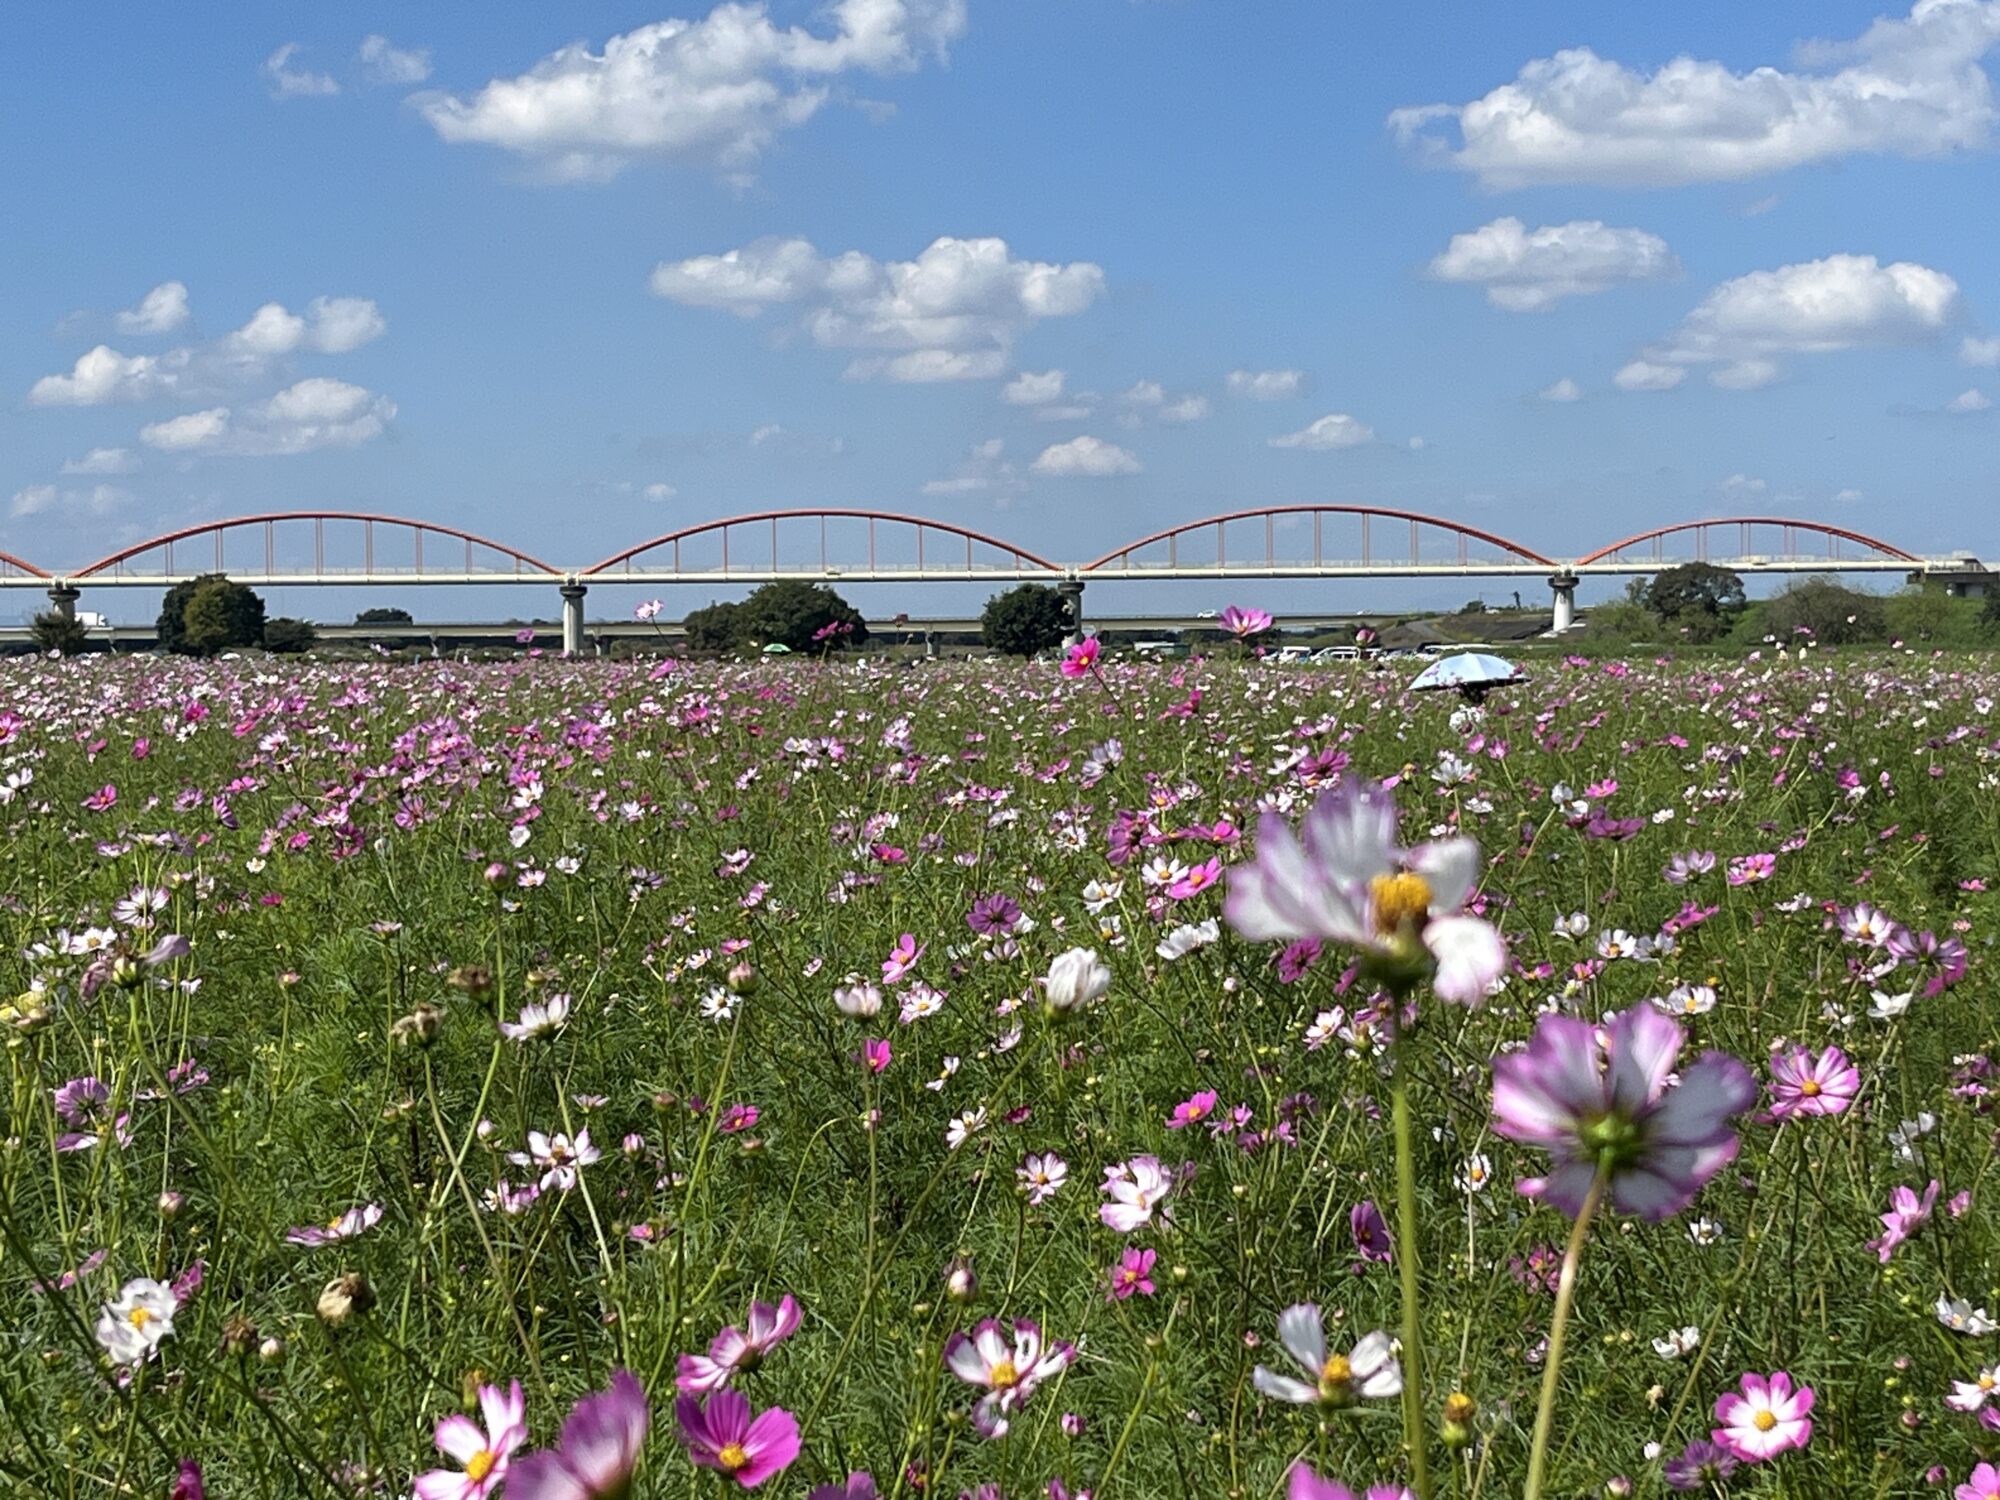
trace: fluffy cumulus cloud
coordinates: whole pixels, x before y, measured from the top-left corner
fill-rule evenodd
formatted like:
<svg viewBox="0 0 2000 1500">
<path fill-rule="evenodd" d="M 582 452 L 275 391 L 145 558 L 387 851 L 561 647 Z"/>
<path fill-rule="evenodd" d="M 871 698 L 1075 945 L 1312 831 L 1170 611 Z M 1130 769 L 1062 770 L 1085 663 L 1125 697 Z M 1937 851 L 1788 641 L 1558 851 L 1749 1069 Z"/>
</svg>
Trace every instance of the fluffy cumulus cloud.
<svg viewBox="0 0 2000 1500">
<path fill-rule="evenodd" d="M 1210 413 L 1210 402 L 1201 394 L 1170 395 L 1159 381 L 1139 380 L 1119 398 L 1126 408 L 1124 419 L 1128 425 L 1139 425 L 1148 417 L 1168 425 L 1183 425 L 1202 420 Z"/>
<path fill-rule="evenodd" d="M 1002 238 L 936 239 L 913 261 L 879 261 L 857 250 L 824 257 L 805 239 L 765 239 L 726 253 L 659 264 L 649 280 L 654 295 L 687 305 L 726 310 L 747 318 L 785 308 L 819 348 L 875 351 L 850 363 L 848 377 L 916 381 L 987 379 L 1003 374 L 1015 338 L 1041 320 L 1081 314 L 1104 293 L 1104 271 L 1092 262 L 1057 264 L 1016 259 Z"/>
<path fill-rule="evenodd" d="M 1709 367 L 1711 383 L 1726 389 L 1749 389 L 1768 384 L 1779 376 L 1783 356 L 1836 352 L 1855 348 L 1917 345 L 1939 339 L 1960 311 L 1957 282 L 1940 271 L 1907 261 L 1881 265 L 1872 256 L 1834 255 L 1823 259 L 1750 273 L 1717 286 L 1667 338 L 1618 371 L 1613 382 L 1625 390 L 1663 390 L 1678 385 L 1690 367 Z"/>
<path fill-rule="evenodd" d="M 2000 336 L 1985 337 L 1967 336 L 1961 342 L 1959 353 L 1960 362 L 1968 366 L 1981 367 L 2000 366 Z"/>
<path fill-rule="evenodd" d="M 50 483 L 24 487 L 12 496 L 9 508 L 10 517 L 23 520 L 37 515 L 56 514 L 83 517 L 103 516 L 116 510 L 133 499 L 129 492 L 115 486 L 103 484 L 82 488 L 61 488 Z"/>
<path fill-rule="evenodd" d="M 1538 392 L 1538 399 L 1553 403 L 1572 403 L 1581 399 L 1583 394 L 1582 389 L 1573 378 L 1563 377 Z"/>
<path fill-rule="evenodd" d="M 1375 440 L 1375 433 L 1371 428 L 1350 415 L 1343 413 L 1331 413 L 1316 420 L 1303 429 L 1269 439 L 1269 445 L 1276 448 L 1314 450 L 1333 450 L 1362 446 Z"/>
<path fill-rule="evenodd" d="M 1066 376 L 1062 369 L 1052 369 L 1042 373 L 1021 372 L 1002 389 L 1002 398 L 1008 405 L 1039 406 L 1059 399 L 1063 394 Z"/>
<path fill-rule="evenodd" d="M 357 58 L 368 82 L 379 85 L 409 85 L 422 82 L 429 77 L 431 70 L 430 54 L 427 49 L 406 49 L 397 47 L 379 33 L 365 37 L 358 50 Z"/>
<path fill-rule="evenodd" d="M 1769 65 L 1738 74 L 1719 62 L 1678 57 L 1648 74 L 1578 47 L 1528 62 L 1514 80 L 1462 105 L 1436 104 L 1393 111 L 1389 127 L 1427 161 L 1472 173 L 1489 190 L 1556 184 L 1659 186 L 1741 179 L 1858 154 L 1930 156 L 1984 146 L 1995 121 L 1992 82 L 1981 62 L 2000 39 L 2000 0 L 1918 0 L 1906 18 L 1876 20 L 1857 40 L 1804 45 L 1792 72 Z"/>
<path fill-rule="evenodd" d="M 129 334 L 147 335 L 171 332 L 186 323 L 190 316 L 188 288 L 180 281 L 169 281 L 154 287 L 135 307 L 119 312 L 114 319 L 118 331 Z"/>
<path fill-rule="evenodd" d="M 1503 217 L 1472 231 L 1455 235 L 1445 251 L 1428 263 L 1428 275 L 1437 280 L 1482 286 L 1493 306 L 1516 312 L 1546 311 L 1565 297 L 1603 292 L 1623 284 L 1666 279 L 1679 275 L 1680 264 L 1661 237 L 1637 228 L 1614 228 L 1592 219 L 1528 229 L 1519 218 Z"/>
<path fill-rule="evenodd" d="M 66 475 L 115 475 L 132 473 L 139 467 L 138 458 L 123 447 L 101 447 L 91 449 L 83 458 L 66 461 L 62 466 L 61 472 Z"/>
<path fill-rule="evenodd" d="M 340 93 L 339 83 L 329 75 L 293 66 L 293 60 L 302 50 L 298 43 L 288 42 L 279 47 L 266 59 L 262 69 L 272 96 L 281 100 L 300 98 L 330 97 Z"/>
<path fill-rule="evenodd" d="M 494 79 L 466 97 L 440 93 L 415 100 L 423 117 L 446 142 L 488 144 L 518 154 L 553 180 L 605 180 L 636 159 L 651 158 L 743 171 L 753 166 L 775 136 L 806 123 L 829 99 L 840 75 L 905 73 L 944 53 L 966 28 L 965 0 L 835 0 L 827 9 L 831 33 L 774 24 L 764 3 L 720 3 L 701 20 L 667 19 L 612 37 L 595 53 L 584 42 L 561 48 L 518 76 Z"/>
<path fill-rule="evenodd" d="M 148 446 L 170 453 L 245 456 L 285 456 L 328 447 L 352 447 L 378 437 L 395 414 L 395 403 L 364 388 L 326 377 L 314 377 L 297 383 L 240 412 L 224 406 L 187 413 L 143 427 L 140 437 Z"/>
<path fill-rule="evenodd" d="M 1944 409 L 1950 415 L 1972 415 L 1988 411 L 1993 407 L 1993 401 L 1977 388 L 1970 388 L 1948 401 Z"/>
<path fill-rule="evenodd" d="M 1238 369 L 1230 372 L 1226 378 L 1227 389 L 1233 394 L 1261 401 L 1283 399 L 1298 395 L 1303 385 L 1304 372 L 1294 369 L 1279 369 L 1256 371 Z"/>
<path fill-rule="evenodd" d="M 1129 450 L 1091 435 L 1082 435 L 1068 441 L 1048 446 L 1033 461 L 1031 468 L 1037 474 L 1059 477 L 1103 477 L 1135 474 L 1141 471 L 1141 464 L 1137 456 Z"/>
<path fill-rule="evenodd" d="M 364 297 L 320 297 L 311 302 L 302 316 L 273 301 L 259 308 L 243 326 L 209 344 L 175 348 L 158 355 L 127 355 L 101 344 L 78 357 L 69 373 L 44 376 L 30 389 L 29 402 L 39 406 L 91 406 L 165 399 L 210 397 L 231 387 L 270 376 L 276 361 L 295 353 L 346 354 L 386 333 L 387 323 L 374 302 Z M 157 289 L 121 319 L 146 311 L 176 282 Z M 185 311 L 186 290 L 179 287 L 178 305 Z"/>
</svg>

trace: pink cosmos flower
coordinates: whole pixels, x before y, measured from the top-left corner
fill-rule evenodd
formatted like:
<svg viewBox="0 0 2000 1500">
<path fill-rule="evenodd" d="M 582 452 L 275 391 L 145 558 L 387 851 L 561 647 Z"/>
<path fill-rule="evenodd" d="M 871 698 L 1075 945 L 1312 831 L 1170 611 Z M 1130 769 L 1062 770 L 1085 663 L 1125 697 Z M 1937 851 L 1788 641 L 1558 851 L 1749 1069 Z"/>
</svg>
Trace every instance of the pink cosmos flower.
<svg viewBox="0 0 2000 1500">
<path fill-rule="evenodd" d="M 675 1411 L 682 1439 L 695 1465 L 716 1470 L 743 1488 L 753 1488 L 786 1469 L 797 1457 L 801 1447 L 796 1419 L 784 1408 L 772 1408 L 752 1419 L 749 1399 L 733 1389 L 716 1392 L 704 1406 L 696 1396 L 684 1394 L 677 1398 Z"/>
<path fill-rule="evenodd" d="M 1976 1466 L 1965 1483 L 1958 1485 L 1954 1492 L 1954 1500 L 2000 1500 L 2000 1470 L 1989 1463 L 1982 1462 Z"/>
<path fill-rule="evenodd" d="M 844 1483 L 819 1485 L 808 1492 L 807 1500 L 878 1500 L 879 1492 L 872 1475 L 866 1472 L 853 1472 L 848 1475 Z"/>
<path fill-rule="evenodd" d="M 460 1466 L 458 1470 L 436 1469 L 415 1478 L 414 1491 L 417 1500 L 480 1500 L 499 1491 L 507 1478 L 511 1455 L 528 1440 L 524 1398 L 521 1385 L 514 1381 L 504 1393 L 498 1386 L 480 1386 L 479 1399 L 484 1428 L 464 1415 L 455 1413 L 438 1420 L 434 1437 L 437 1448 Z"/>
<path fill-rule="evenodd" d="M 203 1469 L 196 1460 L 183 1460 L 179 1465 L 174 1484 L 168 1496 L 168 1500 L 206 1500 Z"/>
<path fill-rule="evenodd" d="M 865 1070 L 871 1074 L 879 1075 L 887 1070 L 892 1060 L 892 1049 L 889 1041 L 878 1039 L 869 1039 L 864 1041 L 861 1058 Z"/>
<path fill-rule="evenodd" d="M 1219 1097 L 1216 1091 L 1204 1090 L 1177 1104 L 1165 1124 L 1169 1130 L 1184 1129 L 1209 1117 L 1215 1110 Z"/>
<path fill-rule="evenodd" d="M 1940 1190 L 1940 1183 L 1933 1178 L 1921 1198 L 1908 1186 L 1899 1185 L 1892 1190 L 1890 1210 L 1878 1216 L 1885 1230 L 1881 1238 L 1869 1242 L 1869 1247 L 1877 1251 L 1879 1262 L 1887 1264 L 1897 1247 L 1909 1238 L 1930 1219 Z"/>
<path fill-rule="evenodd" d="M 1494 1129 L 1512 1140 L 1550 1150 L 1555 1161 L 1548 1177 L 1522 1181 L 1519 1189 L 1577 1217 L 1600 1168 L 1608 1170 L 1610 1197 L 1618 1208 L 1657 1222 L 1681 1210 L 1713 1175 L 1735 1158 L 1740 1146 L 1729 1120 L 1756 1102 L 1756 1079 L 1741 1062 L 1721 1052 L 1707 1051 L 1668 1087 L 1685 1037 L 1678 1022 L 1643 1003 L 1612 1018 L 1601 1042 L 1597 1030 L 1583 1020 L 1559 1015 L 1542 1016 L 1526 1049 L 1494 1059 Z"/>
<path fill-rule="evenodd" d="M 925 945 L 918 943 L 913 934 L 905 933 L 899 937 L 890 954 L 881 966 L 885 983 L 893 985 L 901 982 L 921 959 L 925 951 Z"/>
<path fill-rule="evenodd" d="M 382 1205 L 371 1203 L 361 1208 L 348 1211 L 322 1226 L 304 1226 L 290 1229 L 285 1237 L 289 1243 L 312 1247 L 317 1247 L 354 1238 L 378 1224 L 385 1213 Z"/>
<path fill-rule="evenodd" d="M 1793 1046 L 1774 1053 L 1771 1059 L 1771 1115 L 1780 1121 L 1796 1116 L 1822 1116 L 1843 1114 L 1852 1104 L 1862 1087 L 1859 1072 L 1839 1047 L 1829 1047 L 1815 1055 L 1802 1046 Z"/>
<path fill-rule="evenodd" d="M 1721 1425 L 1712 1431 L 1712 1439 L 1744 1462 L 1760 1462 L 1808 1444 L 1813 1429 L 1809 1414 L 1815 1401 L 1812 1387 L 1801 1386 L 1795 1390 L 1789 1373 L 1780 1371 L 1767 1376 L 1747 1372 L 1740 1379 L 1740 1392 L 1727 1392 L 1716 1402 L 1716 1419 Z"/>
<path fill-rule="evenodd" d="M 1298 1463 L 1291 1470 L 1288 1482 L 1287 1500 L 1358 1500 L 1354 1492 L 1338 1482 L 1321 1477 L 1303 1463 Z M 1364 1500 L 1413 1500 L 1413 1493 L 1405 1486 L 1383 1484 L 1369 1487 Z"/>
<path fill-rule="evenodd" d="M 1381 958 L 1406 961 L 1415 954 L 1434 967 L 1433 986 L 1441 998 L 1470 1005 L 1483 1003 L 1488 987 L 1504 970 L 1507 952 L 1496 929 L 1481 919 L 1461 914 L 1483 868 L 1480 851 L 1473 839 L 1455 838 L 1402 849 L 1397 842 L 1397 812 L 1390 792 L 1375 783 L 1345 782 L 1320 796 L 1301 826 L 1302 842 L 1280 816 L 1267 812 L 1259 822 L 1255 862 L 1231 867 L 1223 915 L 1238 932 L 1252 941 L 1314 939 L 1349 944 Z"/>
<path fill-rule="evenodd" d="M 1096 668 L 1102 648 L 1095 637 L 1088 637 L 1070 646 L 1060 666 L 1061 675 L 1074 679 L 1090 675 Z"/>
<path fill-rule="evenodd" d="M 531 1130 L 528 1134 L 528 1150 L 510 1153 L 508 1160 L 517 1165 L 534 1165 L 544 1168 L 539 1187 L 544 1191 L 569 1190 L 575 1187 L 579 1169 L 599 1160 L 601 1154 L 592 1142 L 587 1127 L 578 1132 L 574 1140 L 560 1132 L 550 1135 Z"/>
<path fill-rule="evenodd" d="M 1069 1344 L 1045 1345 L 1038 1325 L 1021 1319 L 1011 1323 L 1011 1344 L 1008 1329 L 995 1319 L 980 1322 L 970 1335 L 955 1332 L 942 1351 L 947 1368 L 962 1381 L 986 1389 L 974 1412 L 974 1424 L 983 1435 L 993 1439 L 1005 1435 L 1010 1415 L 1024 1406 L 1040 1382 L 1060 1373 L 1076 1358 L 1076 1348 Z"/>
<path fill-rule="evenodd" d="M 650 1428 L 650 1411 L 643 1387 L 628 1370 L 614 1370 L 608 1389 L 579 1400 L 564 1423 L 558 1448 L 532 1452 L 511 1466 L 504 1500 L 620 1500 L 628 1493 L 632 1475 Z"/>
<path fill-rule="evenodd" d="M 1372 1262 L 1389 1263 L 1392 1259 L 1393 1244 L 1386 1221 L 1378 1206 L 1371 1200 L 1363 1200 L 1352 1209 L 1350 1216 L 1350 1230 L 1357 1252 L 1364 1263 Z"/>
<path fill-rule="evenodd" d="M 703 1393 L 723 1389 L 736 1373 L 754 1371 L 773 1348 L 798 1329 L 803 1316 L 793 1296 L 786 1294 L 775 1308 L 761 1301 L 753 1301 L 747 1321 L 747 1331 L 727 1326 L 713 1339 L 707 1356 L 680 1355 L 676 1385 L 683 1392 Z"/>
<path fill-rule="evenodd" d="M 1244 640 L 1268 631 L 1274 626 L 1274 616 L 1264 610 L 1230 605 L 1223 610 L 1217 622 L 1221 629 L 1240 640 Z"/>
<path fill-rule="evenodd" d="M 1954 1410 L 1966 1414 L 1978 1413 L 1991 1402 L 2000 1402 L 2000 1363 L 1978 1371 L 1973 1381 L 1953 1381 L 1953 1392 L 1945 1398 L 1945 1404 Z"/>
<path fill-rule="evenodd" d="M 1123 1252 L 1118 1263 L 1108 1269 L 1109 1285 L 1107 1300 L 1126 1300 L 1135 1295 L 1154 1296 L 1156 1288 L 1149 1275 L 1157 1259 L 1157 1253 L 1150 1249 L 1142 1250 L 1127 1248 Z"/>
<path fill-rule="evenodd" d="M 1219 857 L 1215 857 L 1190 869 L 1182 876 L 1167 886 L 1167 895 L 1176 900 L 1186 900 L 1206 892 L 1222 880 L 1223 865 Z"/>
<path fill-rule="evenodd" d="M 1169 1222 L 1170 1210 L 1164 1206 L 1180 1182 L 1180 1175 L 1168 1169 L 1154 1156 L 1144 1155 L 1106 1169 L 1102 1190 L 1109 1200 L 1099 1208 L 1101 1223 L 1121 1234 L 1128 1234 L 1153 1223 L 1156 1210 L 1162 1223 Z"/>
</svg>

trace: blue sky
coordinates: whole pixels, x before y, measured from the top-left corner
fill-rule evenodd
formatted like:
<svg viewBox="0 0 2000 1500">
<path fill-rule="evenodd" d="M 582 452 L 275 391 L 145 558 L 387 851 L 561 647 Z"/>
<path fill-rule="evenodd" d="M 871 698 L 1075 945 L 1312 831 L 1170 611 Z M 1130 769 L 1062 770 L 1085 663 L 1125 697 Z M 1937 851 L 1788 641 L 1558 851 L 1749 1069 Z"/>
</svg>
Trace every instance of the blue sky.
<svg viewBox="0 0 2000 1500">
<path fill-rule="evenodd" d="M 1158 526 L 1267 502 L 1324 500 L 1408 507 L 1486 527 L 1558 556 L 1655 524 L 1753 510 L 1853 525 L 1918 552 L 2000 553 L 2000 263 L 1991 255 L 2000 190 L 1990 66 L 2000 51 L 2000 0 L 1926 0 L 1913 12 L 1837 3 L 1670 7 L 1539 4 L 1380 8 L 1194 0 L 876 0 L 724 7 L 660 4 L 112 7 L 24 11 L 0 108 L 10 233 L 0 240 L 0 547 L 53 567 L 210 516 L 321 505 L 409 514 L 489 533 L 563 564 L 584 564 L 640 537 L 743 510 L 827 503 L 935 515 L 1078 561 Z"/>
</svg>

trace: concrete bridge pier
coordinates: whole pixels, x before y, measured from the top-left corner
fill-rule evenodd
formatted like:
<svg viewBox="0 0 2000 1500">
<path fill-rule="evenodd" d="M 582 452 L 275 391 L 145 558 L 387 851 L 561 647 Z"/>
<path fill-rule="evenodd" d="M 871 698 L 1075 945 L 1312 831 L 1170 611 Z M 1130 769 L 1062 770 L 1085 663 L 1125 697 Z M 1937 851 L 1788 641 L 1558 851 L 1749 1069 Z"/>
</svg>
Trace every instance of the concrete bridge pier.
<svg viewBox="0 0 2000 1500">
<path fill-rule="evenodd" d="M 1553 619 L 1550 634 L 1559 636 L 1575 628 L 1575 595 L 1579 580 L 1576 574 L 1567 571 L 1563 571 L 1551 576 L 1548 581 L 1553 594 Z"/>
<path fill-rule="evenodd" d="M 584 602 L 588 591 L 586 586 L 572 580 L 561 584 L 560 591 L 562 602 L 562 652 L 565 657 L 581 656 L 585 648 L 585 627 Z"/>
<path fill-rule="evenodd" d="M 1069 617 L 1070 631 L 1065 644 L 1074 644 L 1082 640 L 1084 635 L 1083 624 L 1084 620 L 1082 603 L 1085 586 L 1083 580 L 1071 578 L 1062 581 L 1056 585 L 1057 591 L 1066 605 Z"/>
<path fill-rule="evenodd" d="M 54 612 L 66 620 L 74 621 L 76 617 L 76 608 L 80 595 L 80 590 L 65 580 L 58 580 L 48 590 L 48 596 L 52 603 Z"/>
</svg>

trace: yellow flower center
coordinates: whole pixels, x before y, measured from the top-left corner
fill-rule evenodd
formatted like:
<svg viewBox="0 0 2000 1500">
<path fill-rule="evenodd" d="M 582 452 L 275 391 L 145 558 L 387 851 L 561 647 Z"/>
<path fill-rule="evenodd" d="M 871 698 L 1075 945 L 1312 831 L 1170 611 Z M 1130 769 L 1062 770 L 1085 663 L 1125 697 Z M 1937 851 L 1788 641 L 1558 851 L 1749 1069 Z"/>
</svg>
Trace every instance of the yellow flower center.
<svg viewBox="0 0 2000 1500">
<path fill-rule="evenodd" d="M 1374 903 L 1376 928 L 1384 935 L 1391 935 L 1420 923 L 1429 911 L 1433 897 L 1431 887 L 1421 875 L 1407 871 L 1373 877 L 1370 888 Z"/>
<path fill-rule="evenodd" d="M 468 1478 L 476 1483 L 485 1479 L 491 1472 L 498 1461 L 498 1455 L 490 1450 L 482 1449 L 473 1454 L 465 1463 L 465 1472 Z"/>
<path fill-rule="evenodd" d="M 1321 1370 L 1319 1382 L 1319 1394 L 1322 1401 L 1334 1405 L 1347 1405 L 1352 1403 L 1351 1387 L 1352 1381 L 1351 1362 L 1346 1355 L 1335 1353 L 1326 1360 Z"/>
<path fill-rule="evenodd" d="M 1822 1093 L 1822 1088 L 1817 1080 L 1809 1078 L 1802 1082 L 1800 1089 L 1801 1094 L 1806 1097 L 1816 1097 Z"/>
<path fill-rule="evenodd" d="M 1020 1375 L 1012 1360 L 1003 1358 L 993 1365 L 989 1373 L 989 1380 L 992 1388 L 998 1390 L 1009 1389 L 1018 1383 Z"/>
<path fill-rule="evenodd" d="M 1752 1423 L 1759 1432 L 1770 1432 L 1777 1424 L 1777 1419 L 1774 1413 L 1767 1409 L 1757 1411 L 1752 1419 Z"/>
<path fill-rule="evenodd" d="M 723 1446 L 717 1454 L 717 1461 L 728 1472 L 735 1472 L 746 1466 L 749 1461 L 749 1455 L 741 1444 L 732 1442 Z"/>
<path fill-rule="evenodd" d="M 1993 1391 L 2000 1383 L 2000 1378 L 1989 1372 L 1984 1372 L 1978 1378 L 1977 1385 L 1983 1391 Z"/>
<path fill-rule="evenodd" d="M 146 1326 L 156 1318 L 156 1314 L 149 1308 L 142 1306 L 132 1308 L 127 1316 L 129 1324 L 136 1330 L 143 1331 Z"/>
</svg>

